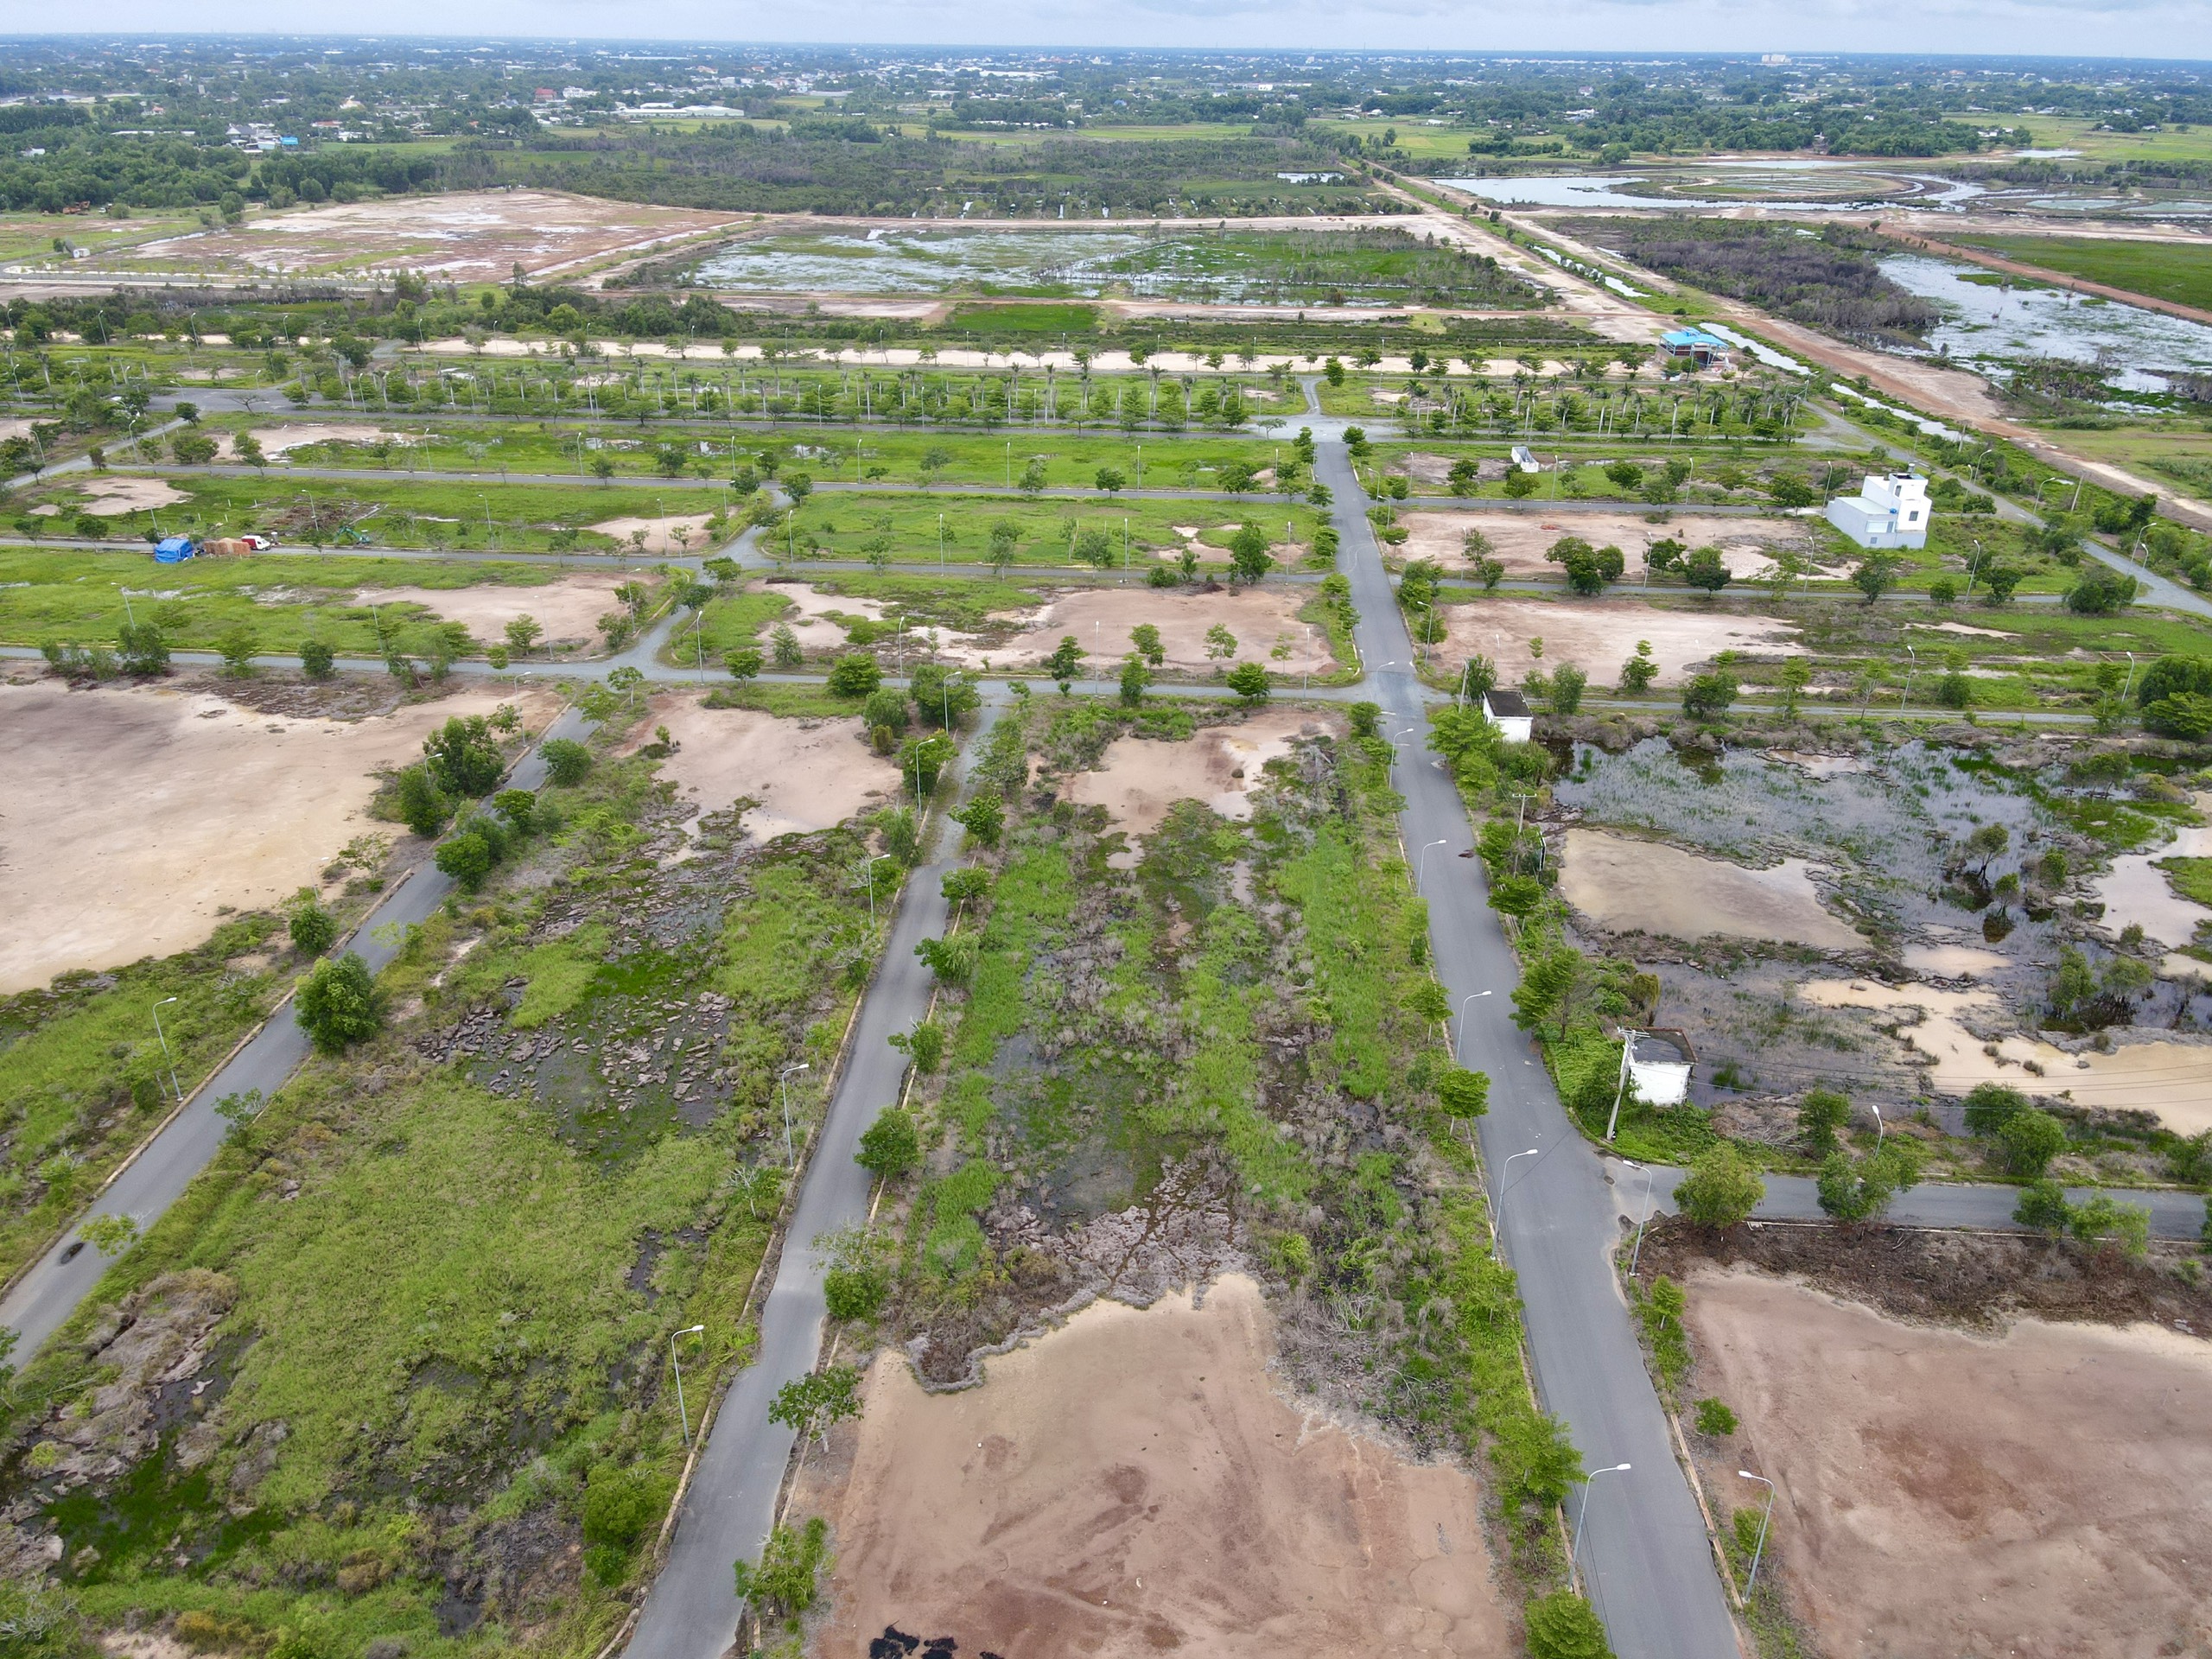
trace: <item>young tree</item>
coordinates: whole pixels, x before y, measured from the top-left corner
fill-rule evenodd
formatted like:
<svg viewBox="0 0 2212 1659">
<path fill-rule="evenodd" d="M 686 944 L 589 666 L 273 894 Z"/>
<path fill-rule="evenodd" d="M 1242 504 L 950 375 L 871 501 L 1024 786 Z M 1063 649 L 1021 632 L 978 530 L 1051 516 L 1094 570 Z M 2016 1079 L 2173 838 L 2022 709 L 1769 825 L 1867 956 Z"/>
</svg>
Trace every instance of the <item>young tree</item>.
<svg viewBox="0 0 2212 1659">
<path fill-rule="evenodd" d="M 334 671 L 335 661 L 334 650 L 326 642 L 317 639 L 309 639 L 302 643 L 301 649 L 302 675 L 309 680 L 320 681 L 331 677 Z"/>
<path fill-rule="evenodd" d="M 1639 695 L 1647 690 L 1656 677 L 1657 667 L 1649 640 L 1637 640 L 1633 655 L 1624 661 L 1619 676 L 1618 690 L 1624 694 Z"/>
<path fill-rule="evenodd" d="M 2011 1116 L 1995 1134 L 2001 1160 L 2008 1173 L 2031 1180 L 2043 1178 L 2052 1159 L 2065 1147 L 2067 1135 L 2063 1123 L 2051 1114 L 2031 1107 Z"/>
<path fill-rule="evenodd" d="M 549 781 L 556 786 L 571 787 L 580 784 L 591 769 L 594 759 L 585 744 L 567 739 L 552 739 L 543 744 L 540 753 L 546 766 Z"/>
<path fill-rule="evenodd" d="M 762 671 L 765 665 L 763 653 L 759 648 L 747 646 L 731 650 L 723 654 L 724 667 L 734 682 L 742 685 L 757 677 Z"/>
<path fill-rule="evenodd" d="M 1710 593 L 1716 593 L 1732 580 L 1721 551 L 1717 546 L 1701 546 L 1688 555 L 1681 565 L 1683 579 L 1688 585 Z"/>
<path fill-rule="evenodd" d="M 1164 643 L 1159 628 L 1153 624 L 1139 624 L 1131 630 L 1130 639 L 1136 651 L 1150 666 L 1156 669 L 1164 664 L 1165 652 Z"/>
<path fill-rule="evenodd" d="M 452 808 L 427 764 L 418 763 L 402 769 L 397 775 L 397 809 L 400 817 L 414 834 L 424 836 L 435 836 L 444 826 Z"/>
<path fill-rule="evenodd" d="M 1125 657 L 1121 669 L 1119 686 L 1120 699 L 1126 707 L 1135 708 L 1141 705 L 1151 679 L 1151 672 L 1143 657 L 1133 651 Z"/>
<path fill-rule="evenodd" d="M 376 1034 L 383 1027 L 383 1001 L 363 957 L 351 950 L 340 957 L 321 959 L 300 982 L 294 997 L 295 1017 L 301 1027 L 321 1052 L 334 1053 Z"/>
<path fill-rule="evenodd" d="M 918 1127 L 913 1116 L 900 1107 L 886 1107 L 861 1136 L 855 1160 L 881 1179 L 894 1179 L 918 1167 L 922 1158 Z"/>
<path fill-rule="evenodd" d="M 982 792 L 977 794 L 962 809 L 950 815 L 954 821 L 961 824 L 969 836 L 987 849 L 995 849 L 1002 836 L 1005 821 L 1004 805 L 1001 798 L 995 793 Z"/>
<path fill-rule="evenodd" d="M 1560 943 L 1535 952 L 1525 964 L 1521 984 L 1512 992 L 1516 1022 L 1525 1029 L 1534 1029 L 1555 1018 L 1560 1036 L 1565 1036 L 1586 976 L 1586 963 L 1580 950 Z"/>
<path fill-rule="evenodd" d="M 1454 1065 L 1446 1071 L 1437 1085 L 1439 1097 L 1447 1113 L 1454 1118 L 1472 1118 L 1486 1115 L 1490 1080 L 1485 1073 Z"/>
<path fill-rule="evenodd" d="M 1527 1650 L 1531 1659 L 1611 1659 L 1611 1651 L 1602 1624 L 1588 1602 L 1570 1590 L 1560 1590 L 1529 1601 L 1526 1610 Z"/>
<path fill-rule="evenodd" d="M 543 635 L 543 627 L 531 617 L 526 613 L 513 618 L 505 626 L 504 631 L 505 639 L 510 649 L 518 655 L 526 655 Z"/>
<path fill-rule="evenodd" d="M 1572 664 L 1565 664 L 1555 671 L 1551 681 L 1551 708 L 1553 712 L 1563 715 L 1573 715 L 1579 712 L 1580 705 L 1588 679 L 1584 671 Z"/>
<path fill-rule="evenodd" d="M 1853 1224 L 1884 1215 L 1897 1195 L 1918 1183 L 1919 1157 L 1909 1141 L 1893 1138 L 1884 1142 L 1880 1149 L 1863 1160 L 1840 1148 L 1823 1161 L 1816 1181 L 1821 1209 L 1840 1220 Z"/>
<path fill-rule="evenodd" d="M 258 636 L 249 625 L 240 622 L 226 627 L 214 642 L 223 663 L 225 673 L 234 677 L 246 677 L 253 672 L 252 658 L 259 649 Z"/>
<path fill-rule="evenodd" d="M 527 835 L 537 819 L 537 798 L 534 791 L 518 787 L 499 791 L 493 798 L 492 804 L 518 835 Z"/>
<path fill-rule="evenodd" d="M 1806 1094 L 1798 1109 L 1797 1122 L 1800 1133 L 1810 1150 L 1825 1154 L 1837 1149 L 1838 1134 L 1849 1121 L 1851 1107 L 1848 1097 L 1838 1091 L 1817 1087 Z"/>
<path fill-rule="evenodd" d="M 2024 1186 L 2012 1218 L 2022 1225 L 2055 1236 L 2064 1233 L 2069 1228 L 2073 1211 L 2059 1182 L 2047 1179 L 2038 1179 Z"/>
<path fill-rule="evenodd" d="M 1879 549 L 1868 550 L 1861 558 L 1850 579 L 1871 604 L 1895 587 L 1903 562 L 1893 553 Z"/>
<path fill-rule="evenodd" d="M 825 1518 L 816 1515 L 798 1529 L 779 1524 L 772 1528 L 756 1566 L 740 1560 L 734 1564 L 735 1593 L 741 1601 L 750 1604 L 762 1615 L 762 1623 L 780 1619 L 795 1633 L 800 1627 L 800 1619 L 818 1600 L 817 1574 L 828 1561 L 828 1526 Z"/>
<path fill-rule="evenodd" d="M 1231 569 L 1236 579 L 1248 584 L 1255 584 L 1262 579 L 1274 564 L 1266 535 L 1256 524 L 1247 520 L 1235 533 L 1230 541 Z"/>
<path fill-rule="evenodd" d="M 1681 702 L 1685 713 L 1695 720 L 1715 720 L 1725 715 L 1738 696 L 1738 683 L 1726 671 L 1713 671 L 1693 677 L 1684 686 Z"/>
<path fill-rule="evenodd" d="M 1249 706 L 1266 701 L 1271 694 L 1272 683 L 1268 672 L 1263 664 L 1255 662 L 1242 663 L 1230 670 L 1224 679 L 1225 685 Z"/>
<path fill-rule="evenodd" d="M 1073 635 L 1063 635 L 1056 649 L 1045 659 L 1043 666 L 1049 677 L 1058 683 L 1063 696 L 1071 695 L 1071 683 L 1080 674 L 1083 661 L 1087 655 Z"/>
<path fill-rule="evenodd" d="M 1692 1172 L 1677 1184 L 1675 1197 L 1677 1208 L 1689 1220 L 1707 1229 L 1719 1230 L 1734 1226 L 1747 1219 L 1764 1196 L 1764 1181 L 1732 1144 L 1724 1140 L 1718 1141 L 1694 1162 Z"/>
<path fill-rule="evenodd" d="M 827 680 L 827 690 L 834 696 L 849 698 L 864 698 L 880 688 L 882 671 L 875 658 L 864 653 L 852 653 L 840 658 L 832 666 Z"/>
<path fill-rule="evenodd" d="M 317 900 L 311 888 L 302 888 L 292 908 L 287 930 L 293 950 L 306 957 L 320 957 L 336 940 L 338 927 L 334 917 Z"/>
<path fill-rule="evenodd" d="M 1781 683 L 1783 694 L 1783 709 L 1785 718 L 1795 721 L 1797 714 L 1800 696 L 1811 683 L 1812 672 L 1809 662 L 1805 658 L 1794 656 L 1785 659 L 1781 671 Z"/>
<path fill-rule="evenodd" d="M 453 716 L 423 741 L 426 761 L 440 788 L 448 794 L 478 799 L 493 790 L 505 770 L 505 763 L 488 721 L 482 715 Z"/>
</svg>

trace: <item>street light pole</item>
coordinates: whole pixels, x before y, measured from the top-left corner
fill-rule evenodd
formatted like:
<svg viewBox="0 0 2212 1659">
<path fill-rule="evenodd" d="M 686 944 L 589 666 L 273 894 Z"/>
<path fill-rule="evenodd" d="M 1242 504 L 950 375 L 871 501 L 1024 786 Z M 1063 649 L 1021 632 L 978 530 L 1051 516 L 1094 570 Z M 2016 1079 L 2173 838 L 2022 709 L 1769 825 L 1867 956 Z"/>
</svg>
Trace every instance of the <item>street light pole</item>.
<svg viewBox="0 0 2212 1659">
<path fill-rule="evenodd" d="M 1607 1472 L 1625 1472 L 1630 1471 L 1631 1464 L 1624 1463 L 1593 1471 L 1585 1478 L 1583 1501 L 1579 1511 L 1577 1523 L 1571 1550 L 1570 1565 L 1579 1577 L 1580 1544 L 1586 1522 L 1592 1486 L 1598 1477 Z"/>
<path fill-rule="evenodd" d="M 1640 1256 L 1641 1241 L 1654 1206 L 1653 1173 L 1649 1166 L 1640 1165 L 1632 1160 L 1623 1160 L 1628 1168 L 1642 1170 L 1646 1175 L 1644 1211 L 1637 1228 L 1631 1254 L 1630 1276 L 1633 1280 Z"/>
<path fill-rule="evenodd" d="M 1747 1471 L 1738 1470 L 1739 1477 L 1766 1485 L 1769 1491 L 1769 1497 L 1763 1514 L 1745 1591 L 1746 1599 L 1754 1590 L 1762 1557 L 1764 1539 L 1767 1535 L 1771 1512 L 1777 1492 L 1774 1482 Z"/>
<path fill-rule="evenodd" d="M 1486 990 L 1471 994 L 1463 999 L 1459 1016 L 1459 1027 L 1458 1040 L 1455 1046 L 1455 1060 L 1464 1059 L 1464 1045 L 1469 1007 L 1473 1001 L 1490 995 L 1491 992 Z"/>
<path fill-rule="evenodd" d="M 788 1100 L 788 1077 L 794 1071 L 803 1072 L 810 1069 L 809 1063 L 797 1063 L 783 1069 L 779 1075 L 779 1082 L 788 1164 L 795 1169 L 796 1156 L 792 1136 Z"/>
<path fill-rule="evenodd" d="M 1503 1207 L 1508 1187 L 1506 1174 L 1511 1162 L 1520 1158 L 1535 1156 L 1541 1152 L 1541 1147 L 1533 1147 L 1510 1155 L 1500 1165 L 1497 1197 L 1493 1205 L 1493 1261 L 1502 1260 Z"/>
<path fill-rule="evenodd" d="M 178 996 L 173 995 L 159 1001 L 153 1005 L 153 1018 L 169 1074 L 175 1097 L 181 1104 L 182 1098 L 181 1090 L 175 1071 L 173 1056 L 166 1041 L 158 1011 L 161 1006 L 181 1000 Z"/>
<path fill-rule="evenodd" d="M 1423 845 L 1417 858 L 1416 871 L 1416 895 L 1421 894 L 1423 880 L 1425 875 L 1425 862 L 1427 852 L 1435 846 L 1446 844 L 1446 838 L 1440 838 Z"/>
<path fill-rule="evenodd" d="M 696 1325 L 671 1334 L 670 1340 L 672 1365 L 674 1369 L 683 1443 L 688 1448 L 690 1442 L 688 1422 L 688 1411 L 683 1396 L 680 1363 L 677 1351 L 677 1341 L 682 1335 L 702 1333 L 705 1328 L 703 1325 Z"/>
<path fill-rule="evenodd" d="M 870 906 L 871 932 L 876 925 L 876 909 L 873 887 L 873 864 L 892 855 L 887 854 L 869 856 L 864 867 L 864 880 L 868 887 Z"/>
</svg>

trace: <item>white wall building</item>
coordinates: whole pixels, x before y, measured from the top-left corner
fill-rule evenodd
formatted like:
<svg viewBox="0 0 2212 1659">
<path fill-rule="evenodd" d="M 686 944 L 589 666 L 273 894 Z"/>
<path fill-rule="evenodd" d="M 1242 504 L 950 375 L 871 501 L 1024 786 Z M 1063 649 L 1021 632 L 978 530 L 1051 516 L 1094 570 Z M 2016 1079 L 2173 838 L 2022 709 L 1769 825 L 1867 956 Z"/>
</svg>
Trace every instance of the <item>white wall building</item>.
<svg viewBox="0 0 2212 1659">
<path fill-rule="evenodd" d="M 1925 480 L 1905 471 L 1879 476 L 1866 474 L 1858 495 L 1831 499 L 1826 509 L 1827 520 L 1862 547 L 1871 549 L 1920 549 L 1926 543 L 1930 510 Z"/>
<path fill-rule="evenodd" d="M 1503 689 L 1494 689 L 1483 693 L 1483 708 L 1485 716 L 1508 742 L 1526 742 L 1532 739 L 1533 716 L 1524 697 L 1519 692 Z"/>
<path fill-rule="evenodd" d="M 1681 1104 L 1688 1097 L 1694 1054 L 1686 1033 L 1674 1029 L 1645 1029 L 1626 1033 L 1625 1063 L 1628 1077 L 1638 1099 L 1658 1108 Z"/>
</svg>

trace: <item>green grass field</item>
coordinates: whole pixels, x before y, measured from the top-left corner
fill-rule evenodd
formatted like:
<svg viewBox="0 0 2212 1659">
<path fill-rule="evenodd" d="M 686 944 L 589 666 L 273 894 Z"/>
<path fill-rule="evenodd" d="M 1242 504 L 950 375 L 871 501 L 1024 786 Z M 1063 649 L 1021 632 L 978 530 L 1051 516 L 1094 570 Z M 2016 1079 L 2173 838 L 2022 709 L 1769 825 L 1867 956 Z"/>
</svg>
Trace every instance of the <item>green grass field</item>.
<svg viewBox="0 0 2212 1659">
<path fill-rule="evenodd" d="M 2087 158 L 2101 161 L 2212 160 L 2212 126 L 2198 124 L 2185 131 L 2169 129 L 2146 133 L 2125 133 L 2094 130 L 2098 122 L 2087 118 L 2031 115 L 2007 116 L 2006 124 L 2028 129 L 2033 135 L 2033 148 L 2079 149 Z"/>
<path fill-rule="evenodd" d="M 1194 528 L 1207 544 L 1222 547 L 1241 522 L 1250 519 L 1280 541 L 1287 524 L 1297 542 L 1309 543 L 1319 519 L 1312 509 L 1262 497 L 1236 501 L 1036 500 L 1020 496 L 959 497 L 890 493 L 864 496 L 815 496 L 782 526 L 763 532 L 761 549 L 772 556 L 864 561 L 878 556 L 894 565 L 993 563 L 993 531 L 1002 523 L 1012 527 L 1011 565 L 1066 567 L 1092 532 L 1105 538 L 1107 566 L 1143 569 L 1163 550 L 1179 549 L 1185 540 L 1174 527 Z"/>
<path fill-rule="evenodd" d="M 2212 310 L 2212 245 L 2078 238 L 2069 237 L 1999 237 L 1979 235 L 1963 240 L 1965 244 L 2016 261 L 2173 302 Z"/>
</svg>

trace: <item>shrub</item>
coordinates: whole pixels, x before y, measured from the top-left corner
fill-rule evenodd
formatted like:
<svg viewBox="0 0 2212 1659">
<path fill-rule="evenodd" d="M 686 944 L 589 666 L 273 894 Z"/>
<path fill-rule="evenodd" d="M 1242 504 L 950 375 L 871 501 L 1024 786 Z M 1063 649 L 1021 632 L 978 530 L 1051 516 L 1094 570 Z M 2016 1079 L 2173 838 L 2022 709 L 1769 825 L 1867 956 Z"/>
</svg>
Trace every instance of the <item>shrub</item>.
<svg viewBox="0 0 2212 1659">
<path fill-rule="evenodd" d="M 1267 668 L 1256 662 L 1245 662 L 1230 670 L 1225 677 L 1225 685 L 1249 706 L 1265 701 L 1270 696 L 1271 683 Z"/>
<path fill-rule="evenodd" d="M 874 1319 L 882 1307 L 889 1288 L 884 1274 L 872 1268 L 833 1268 L 825 1274 L 824 1291 L 826 1309 L 831 1318 L 839 1320 L 865 1320 Z"/>
<path fill-rule="evenodd" d="M 799 1618 L 814 1605 L 818 1595 L 817 1577 L 827 1557 L 827 1522 L 819 1516 L 810 1518 L 800 1531 L 779 1524 L 772 1529 L 756 1566 L 740 1560 L 734 1564 L 735 1592 L 741 1600 L 753 1603 L 766 1622 L 768 1618 L 784 1618 L 796 1631 Z"/>
<path fill-rule="evenodd" d="M 841 657 L 830 669 L 826 687 L 832 695 L 842 697 L 866 697 L 879 688 L 881 679 L 880 667 L 873 656 L 856 653 Z"/>
<path fill-rule="evenodd" d="M 2012 1217 L 2019 1224 L 2056 1236 L 2067 1231 L 2073 1211 L 2059 1182 L 2047 1179 L 2035 1180 L 2024 1188 Z"/>
<path fill-rule="evenodd" d="M 903 732 L 908 722 L 907 698 L 904 693 L 889 688 L 880 688 L 869 693 L 864 704 L 861 717 L 864 724 L 868 728 L 887 728 L 894 732 Z"/>
<path fill-rule="evenodd" d="M 1438 1093 L 1446 1112 L 1455 1118 L 1471 1118 L 1486 1115 L 1490 1081 L 1486 1074 L 1455 1065 L 1447 1070 L 1438 1085 Z"/>
<path fill-rule="evenodd" d="M 486 717 L 451 717 L 423 742 L 426 761 L 440 788 L 449 794 L 479 799 L 495 787 L 506 769 L 505 760 Z"/>
<path fill-rule="evenodd" d="M 2115 1244 L 2130 1258 L 2139 1260 L 2148 1253 L 2149 1211 L 2141 1206 L 2120 1204 L 2101 1193 L 2073 1208 L 2067 1224 L 2075 1238 L 2087 1243 Z"/>
<path fill-rule="evenodd" d="M 294 1000 L 296 1019 L 319 1050 L 332 1054 L 376 1034 L 384 1022 L 383 1001 L 364 959 L 351 950 L 340 957 L 321 959 L 299 983 Z"/>
<path fill-rule="evenodd" d="M 1976 1086 L 1964 1099 L 1965 1127 L 1970 1135 L 1993 1135 L 2015 1116 L 2030 1109 L 2025 1096 L 2018 1091 L 1999 1084 L 1986 1083 Z"/>
<path fill-rule="evenodd" d="M 1726 714 L 1738 696 L 1738 685 L 1732 677 L 1722 671 L 1712 671 L 1692 677 L 1684 686 L 1681 696 L 1682 707 L 1686 714 L 1696 720 L 1714 720 Z"/>
<path fill-rule="evenodd" d="M 2098 616 L 2113 614 L 2132 604 L 2138 592 L 2137 580 L 2098 564 L 2085 564 L 2074 587 L 2065 594 L 2064 602 L 2069 609 L 2079 614 Z"/>
<path fill-rule="evenodd" d="M 668 1501 L 669 1487 L 664 1480 L 642 1469 L 611 1463 L 596 1464 L 588 1474 L 582 1510 L 582 1533 L 586 1542 L 604 1545 L 626 1553 L 632 1549 L 661 1519 Z"/>
<path fill-rule="evenodd" d="M 1707 1398 L 1695 1402 L 1695 1424 L 1699 1433 L 1717 1438 L 1734 1434 L 1738 1426 L 1738 1418 L 1731 1408 L 1718 1398 Z"/>
<path fill-rule="evenodd" d="M 569 739 L 552 739 L 543 744 L 540 753 L 545 764 L 550 782 L 557 786 L 570 787 L 581 783 L 591 768 L 594 758 L 585 744 Z"/>
<path fill-rule="evenodd" d="M 454 880 L 463 891 L 472 893 L 480 888 L 497 860 L 490 840 L 478 830 L 472 829 L 447 839 L 438 846 L 435 858 L 436 868 Z"/>
<path fill-rule="evenodd" d="M 1941 575 L 1931 581 L 1929 589 L 1929 597 L 1932 602 L 1940 606 L 1950 606 L 1955 602 L 1959 595 L 1959 583 L 1950 575 Z"/>
<path fill-rule="evenodd" d="M 2064 1147 L 2068 1135 L 2058 1119 L 2046 1112 L 2031 1107 L 2011 1116 L 1995 1135 L 2003 1163 L 2008 1173 L 2031 1179 L 2041 1179 L 2052 1159 Z"/>
<path fill-rule="evenodd" d="M 1816 1185 L 1821 1209 L 1838 1219 L 1850 1224 L 1875 1218 L 1885 1213 L 1897 1194 L 1917 1184 L 1919 1159 L 1906 1141 L 1890 1140 L 1873 1154 L 1860 1161 L 1841 1149 L 1829 1154 L 1821 1167 Z"/>
<path fill-rule="evenodd" d="M 1611 1651 L 1602 1624 L 1586 1600 L 1569 1591 L 1560 1591 L 1529 1602 L 1526 1615 L 1527 1649 L 1530 1659 L 1611 1659 Z"/>
<path fill-rule="evenodd" d="M 1847 1123 L 1851 1111 L 1848 1097 L 1835 1090 L 1815 1089 L 1806 1093 L 1796 1116 L 1801 1134 L 1810 1149 L 1825 1154 L 1836 1149 L 1838 1132 Z"/>
<path fill-rule="evenodd" d="M 1731 1143 L 1722 1140 L 1698 1157 L 1690 1173 L 1677 1185 L 1675 1196 L 1677 1208 L 1685 1217 L 1706 1228 L 1719 1229 L 1738 1225 L 1750 1216 L 1765 1194 L 1763 1180 Z"/>
<path fill-rule="evenodd" d="M 886 1107 L 861 1137 L 855 1160 L 873 1173 L 886 1179 L 895 1179 L 918 1166 L 922 1153 L 918 1128 L 912 1115 L 899 1106 Z"/>
<path fill-rule="evenodd" d="M 402 769 L 397 777 L 397 809 L 400 817 L 416 835 L 425 836 L 435 836 L 444 825 L 450 813 L 450 806 L 427 765 L 419 763 Z"/>
<path fill-rule="evenodd" d="M 338 931 L 336 920 L 327 909 L 310 897 L 294 909 L 289 918 L 289 935 L 293 948 L 305 956 L 319 957 L 335 941 Z"/>
<path fill-rule="evenodd" d="M 532 826 L 537 812 L 537 795 L 531 791 L 517 788 L 499 791 L 493 798 L 492 804 L 518 833 L 527 834 Z"/>
<path fill-rule="evenodd" d="M 310 639 L 302 645 L 300 652 L 303 676 L 311 680 L 322 680 L 331 677 L 334 671 L 335 658 L 334 650 L 329 644 L 321 639 Z"/>
<path fill-rule="evenodd" d="M 1004 804 L 997 795 L 979 793 L 964 808 L 950 815 L 978 844 L 987 849 L 995 848 L 1002 836 L 1005 821 Z"/>
</svg>

